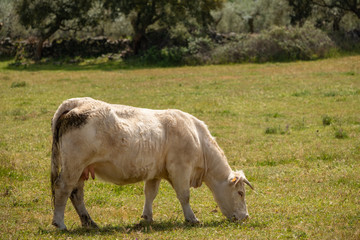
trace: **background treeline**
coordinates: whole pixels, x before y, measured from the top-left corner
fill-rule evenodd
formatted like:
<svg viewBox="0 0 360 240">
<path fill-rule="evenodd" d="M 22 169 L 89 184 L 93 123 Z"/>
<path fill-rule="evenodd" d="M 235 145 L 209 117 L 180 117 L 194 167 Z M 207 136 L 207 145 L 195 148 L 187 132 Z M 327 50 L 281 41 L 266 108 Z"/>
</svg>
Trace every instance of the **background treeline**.
<svg viewBox="0 0 360 240">
<path fill-rule="evenodd" d="M 33 0 L 0 0 L 0 56 L 15 56 L 18 61 L 29 59 L 76 57 L 96 57 L 106 54 L 123 58 L 134 57 L 141 61 L 153 63 L 180 64 L 280 61 L 321 58 L 341 51 L 360 52 L 360 0 L 234 0 L 230 1 L 212 0 L 187 1 L 169 0 Z"/>
</svg>

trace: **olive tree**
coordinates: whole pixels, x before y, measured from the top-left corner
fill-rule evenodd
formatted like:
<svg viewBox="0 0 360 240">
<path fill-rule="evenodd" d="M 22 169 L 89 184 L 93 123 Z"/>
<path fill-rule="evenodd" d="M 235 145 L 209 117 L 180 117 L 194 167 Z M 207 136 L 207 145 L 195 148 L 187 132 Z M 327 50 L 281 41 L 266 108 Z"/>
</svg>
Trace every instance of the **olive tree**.
<svg viewBox="0 0 360 240">
<path fill-rule="evenodd" d="M 121 13 L 130 18 L 131 25 L 133 29 L 133 49 L 136 55 L 140 49 L 142 44 L 145 40 L 148 28 L 156 24 L 170 28 L 180 22 L 185 22 L 192 18 L 202 28 L 207 28 L 212 23 L 213 19 L 210 12 L 221 7 L 222 5 L 222 0 L 200 0 L 196 1 L 178 0 L 135 0 L 137 1 L 129 0 L 104 0 L 104 4 L 105 8 L 111 10 L 113 17 L 117 17 L 117 14 Z"/>
<path fill-rule="evenodd" d="M 289 22 L 289 13 L 291 10 L 286 0 L 279 0 L 275 1 L 271 0 L 232 0 L 224 4 L 224 8 L 221 10 L 222 14 L 222 18 L 217 27 L 218 31 L 223 32 L 234 32 L 238 33 L 243 32 L 247 32 L 251 33 L 258 32 L 264 29 L 268 29 L 270 27 L 274 25 L 278 26 L 287 25 Z"/>
<path fill-rule="evenodd" d="M 292 11 L 290 14 L 291 19 L 291 23 L 292 25 L 296 25 L 298 24 L 301 26 L 303 26 L 307 18 L 308 18 L 311 16 L 313 8 L 313 5 L 312 0 L 288 0 L 289 5 L 292 7 Z"/>
<path fill-rule="evenodd" d="M 36 47 L 35 57 L 37 60 L 41 59 L 43 45 L 44 41 L 48 39 L 59 30 L 72 30 L 79 29 L 84 26 L 87 25 L 95 24 L 97 20 L 97 16 L 89 16 L 95 1 L 93 0 L 75 0 L 77 1 L 69 0 L 19 0 L 16 4 L 16 11 L 19 16 L 20 23 L 26 27 L 34 29 L 38 38 L 37 49 Z"/>
<path fill-rule="evenodd" d="M 360 0 L 312 0 L 313 2 L 313 4 L 323 7 L 330 8 L 337 8 L 341 10 L 342 11 L 348 12 L 352 12 L 354 14 L 360 19 Z"/>
</svg>

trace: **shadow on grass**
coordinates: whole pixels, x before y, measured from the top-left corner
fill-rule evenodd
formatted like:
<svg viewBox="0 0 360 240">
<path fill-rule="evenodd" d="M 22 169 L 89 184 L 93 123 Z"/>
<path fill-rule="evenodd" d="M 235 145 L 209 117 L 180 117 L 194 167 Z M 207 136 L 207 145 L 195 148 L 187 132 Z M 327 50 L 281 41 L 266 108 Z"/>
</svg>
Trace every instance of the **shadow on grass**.
<svg viewBox="0 0 360 240">
<path fill-rule="evenodd" d="M 140 221 L 140 223 L 114 226 L 112 225 L 103 226 L 98 229 L 90 229 L 81 227 L 77 227 L 66 231 L 61 231 L 55 230 L 56 235 L 76 236 L 80 236 L 84 235 L 89 236 L 105 236 L 117 234 L 127 234 L 136 233 L 149 234 L 155 232 L 163 232 L 177 230 L 190 230 L 196 228 L 200 229 L 203 228 L 223 228 L 227 227 L 242 228 L 262 228 L 266 227 L 266 223 L 252 222 L 241 223 L 239 222 L 233 222 L 226 220 L 210 221 L 197 224 L 193 224 L 177 220 L 170 220 L 167 221 L 148 223 L 144 221 Z M 43 233 L 49 233 L 53 231 L 43 231 Z"/>
<path fill-rule="evenodd" d="M 3 69 L 17 71 L 49 71 L 78 71 L 97 70 L 104 71 L 123 70 L 144 69 L 173 67 L 182 66 L 180 65 L 168 64 L 163 62 L 161 63 L 145 63 L 137 59 L 119 60 L 89 59 L 85 59 L 80 62 L 71 62 L 64 60 L 44 62 L 29 62 L 17 63 L 11 59 L 7 59 L 4 63 L 2 67 Z"/>
</svg>

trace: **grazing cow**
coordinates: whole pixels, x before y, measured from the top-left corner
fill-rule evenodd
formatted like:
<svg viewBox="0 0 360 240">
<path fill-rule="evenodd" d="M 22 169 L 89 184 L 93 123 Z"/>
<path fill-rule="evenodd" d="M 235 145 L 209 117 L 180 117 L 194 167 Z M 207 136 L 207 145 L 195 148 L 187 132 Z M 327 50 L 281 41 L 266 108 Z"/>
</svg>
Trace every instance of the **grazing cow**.
<svg viewBox="0 0 360 240">
<path fill-rule="evenodd" d="M 145 202 L 142 215 L 145 220 L 152 221 L 152 204 L 157 194 L 161 179 L 165 179 L 171 183 L 181 204 L 186 221 L 194 223 L 198 222 L 189 204 L 190 187 L 200 187 L 203 181 L 209 187 L 223 214 L 228 218 L 234 220 L 243 220 L 247 218 L 248 214 L 245 201 L 245 184 L 253 188 L 242 171 L 232 171 L 223 152 L 220 148 L 204 123 L 193 116 L 178 110 L 153 110 L 110 104 L 90 98 L 75 98 L 64 101 L 59 107 L 52 120 L 53 143 L 52 148 L 51 175 L 52 196 L 54 208 L 53 225 L 61 229 L 66 229 L 64 222 L 64 212 L 66 203 L 69 196 L 79 216 L 83 226 L 88 227 L 98 227 L 89 216 L 84 204 L 84 181 L 91 177 L 97 176 L 106 181 L 121 185 L 144 181 Z"/>
</svg>

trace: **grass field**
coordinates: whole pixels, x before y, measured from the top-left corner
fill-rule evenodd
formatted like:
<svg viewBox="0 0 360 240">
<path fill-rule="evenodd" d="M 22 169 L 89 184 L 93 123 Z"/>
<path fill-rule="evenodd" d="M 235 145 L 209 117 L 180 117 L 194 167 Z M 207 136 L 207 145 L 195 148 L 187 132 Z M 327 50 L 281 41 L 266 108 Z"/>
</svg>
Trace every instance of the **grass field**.
<svg viewBox="0 0 360 240">
<path fill-rule="evenodd" d="M 0 225 L 2 239 L 32 239 L 65 238 L 78 239 L 86 238 L 103 239 L 310 239 L 360 239 L 360 56 L 338 58 L 305 62 L 209 66 L 193 67 L 130 69 L 107 64 L 71 66 L 48 66 L 8 67 L 8 61 L 0 62 Z M 50 171 L 51 139 L 50 121 L 54 112 L 62 101 L 68 98 L 88 96 L 109 102 L 158 109 L 177 108 L 192 114 L 205 122 L 225 152 L 233 169 L 243 169 L 257 191 L 247 190 L 247 202 L 250 219 L 242 224 L 227 221 L 216 205 L 208 188 L 204 185 L 200 188 L 191 190 L 191 205 L 201 224 L 191 225 L 184 222 L 181 207 L 170 185 L 163 181 L 154 204 L 154 224 L 148 225 L 140 221 L 144 198 L 143 183 L 124 186 L 117 186 L 96 180 L 87 182 L 85 188 L 85 200 L 90 214 L 100 227 L 99 231 L 82 229 L 77 215 L 69 200 L 65 214 L 65 221 L 69 232 L 57 231 L 51 224 L 52 214 L 49 177 Z"/>
</svg>

